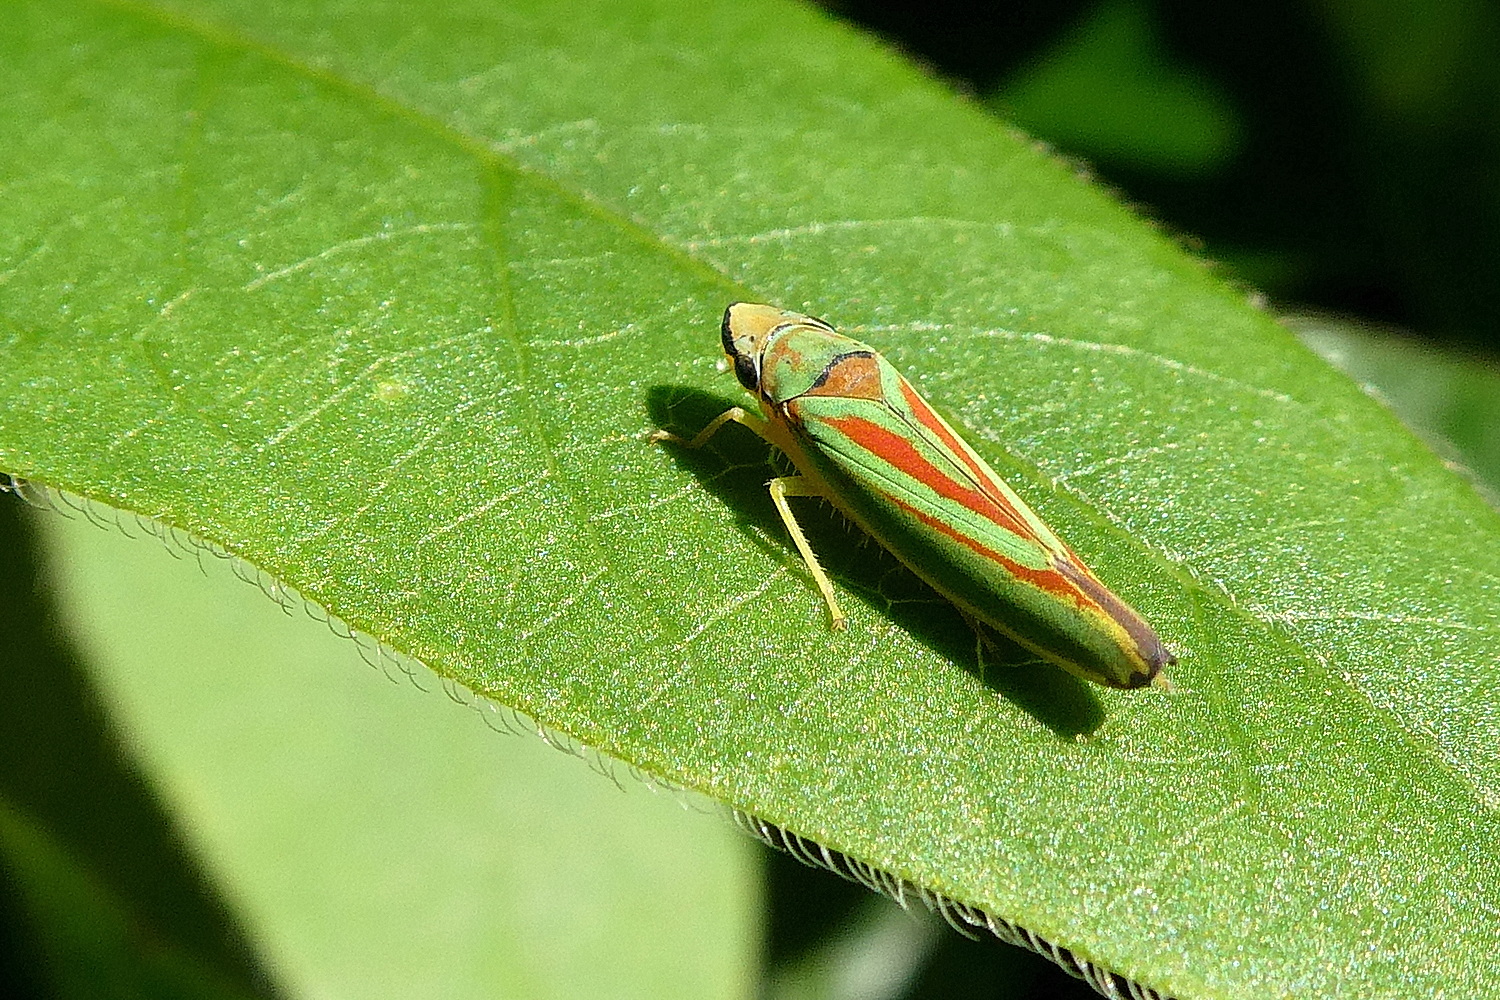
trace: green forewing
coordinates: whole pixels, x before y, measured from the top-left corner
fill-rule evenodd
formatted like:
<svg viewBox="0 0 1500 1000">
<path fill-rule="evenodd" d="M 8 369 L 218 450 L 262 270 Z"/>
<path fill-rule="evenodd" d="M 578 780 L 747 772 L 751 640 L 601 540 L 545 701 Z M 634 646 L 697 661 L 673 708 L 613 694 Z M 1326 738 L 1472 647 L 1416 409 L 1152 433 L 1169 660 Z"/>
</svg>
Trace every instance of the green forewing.
<svg viewBox="0 0 1500 1000">
<path fill-rule="evenodd" d="M 834 503 L 961 610 L 1080 675 L 1112 686 L 1135 687 L 1148 681 L 1171 659 L 1148 624 L 1103 585 L 931 408 L 890 363 L 866 345 L 820 329 L 794 326 L 763 341 L 761 394 L 769 419 L 788 425 L 796 445 L 793 459 Z"/>
</svg>

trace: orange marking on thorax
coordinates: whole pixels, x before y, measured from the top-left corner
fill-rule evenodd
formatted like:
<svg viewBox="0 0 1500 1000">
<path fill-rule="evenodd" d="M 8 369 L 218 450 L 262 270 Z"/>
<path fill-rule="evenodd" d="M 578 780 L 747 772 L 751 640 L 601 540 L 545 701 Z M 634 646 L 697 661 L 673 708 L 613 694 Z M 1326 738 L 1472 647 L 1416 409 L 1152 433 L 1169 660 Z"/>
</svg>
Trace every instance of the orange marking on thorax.
<svg viewBox="0 0 1500 1000">
<path fill-rule="evenodd" d="M 884 389 L 881 381 L 879 364 L 873 355 L 861 353 L 845 355 L 830 365 L 820 383 L 803 395 L 861 399 L 878 401 L 884 398 Z"/>
</svg>

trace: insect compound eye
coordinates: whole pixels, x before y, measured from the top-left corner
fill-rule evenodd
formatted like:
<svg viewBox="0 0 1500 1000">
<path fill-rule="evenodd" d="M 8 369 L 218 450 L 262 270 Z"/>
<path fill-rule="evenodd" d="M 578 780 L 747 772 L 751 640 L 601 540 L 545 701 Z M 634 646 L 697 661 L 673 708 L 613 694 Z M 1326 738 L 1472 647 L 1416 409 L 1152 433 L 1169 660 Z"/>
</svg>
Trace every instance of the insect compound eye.
<svg viewBox="0 0 1500 1000">
<path fill-rule="evenodd" d="M 733 303 L 725 310 L 721 326 L 721 339 L 725 355 L 733 361 L 737 380 L 750 392 L 758 392 L 760 377 L 755 355 L 758 353 L 759 338 L 743 334 L 735 328 L 733 311 L 744 303 Z"/>
<path fill-rule="evenodd" d="M 760 379 L 757 365 L 754 358 L 747 354 L 730 352 L 734 362 L 735 373 L 738 380 L 748 391 L 758 392 Z"/>
<path fill-rule="evenodd" d="M 734 335 L 732 329 L 732 311 L 738 303 L 734 303 L 725 309 L 721 325 L 721 339 L 725 356 L 734 357 L 738 356 L 734 344 Z"/>
</svg>

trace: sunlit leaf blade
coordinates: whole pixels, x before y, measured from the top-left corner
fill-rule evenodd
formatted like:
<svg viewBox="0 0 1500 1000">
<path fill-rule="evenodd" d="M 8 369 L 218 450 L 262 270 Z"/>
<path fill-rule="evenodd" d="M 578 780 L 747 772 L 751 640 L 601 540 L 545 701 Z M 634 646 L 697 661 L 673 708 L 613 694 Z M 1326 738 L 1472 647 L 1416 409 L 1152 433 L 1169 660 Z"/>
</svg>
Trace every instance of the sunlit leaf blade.
<svg viewBox="0 0 1500 1000">
<path fill-rule="evenodd" d="M 368 633 L 602 751 L 1022 925 L 1106 967 L 1178 996 L 1404 996 L 1483 989 L 1500 893 L 1492 878 L 1500 767 L 1494 699 L 1500 521 L 1493 510 L 1374 402 L 1130 213 L 898 59 L 805 9 L 773 2 L 557 4 L 138 4 L 22 0 L 0 11 L 0 218 L 0 468 L 144 513 L 227 546 Z M 818 314 L 886 351 L 1181 656 L 1171 694 L 1096 691 L 1037 667 L 975 663 L 972 637 L 890 562 L 809 515 L 852 614 L 849 632 L 834 636 L 762 493 L 765 452 L 732 435 L 701 459 L 642 441 L 659 422 L 690 430 L 739 395 L 713 365 L 718 312 L 741 296 Z"/>
</svg>

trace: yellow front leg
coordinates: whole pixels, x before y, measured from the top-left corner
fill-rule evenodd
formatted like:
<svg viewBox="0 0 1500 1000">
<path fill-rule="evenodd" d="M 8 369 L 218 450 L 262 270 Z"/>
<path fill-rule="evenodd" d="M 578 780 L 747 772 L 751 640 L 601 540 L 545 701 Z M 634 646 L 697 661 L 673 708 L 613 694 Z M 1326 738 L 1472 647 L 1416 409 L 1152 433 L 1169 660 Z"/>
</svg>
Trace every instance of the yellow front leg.
<svg viewBox="0 0 1500 1000">
<path fill-rule="evenodd" d="M 847 620 L 838 603 L 830 580 L 820 565 L 787 502 L 787 497 L 821 497 L 805 477 L 798 476 L 772 478 L 768 484 L 769 492 L 805 563 L 826 603 L 831 616 L 831 626 L 835 631 L 847 628 Z"/>
</svg>

